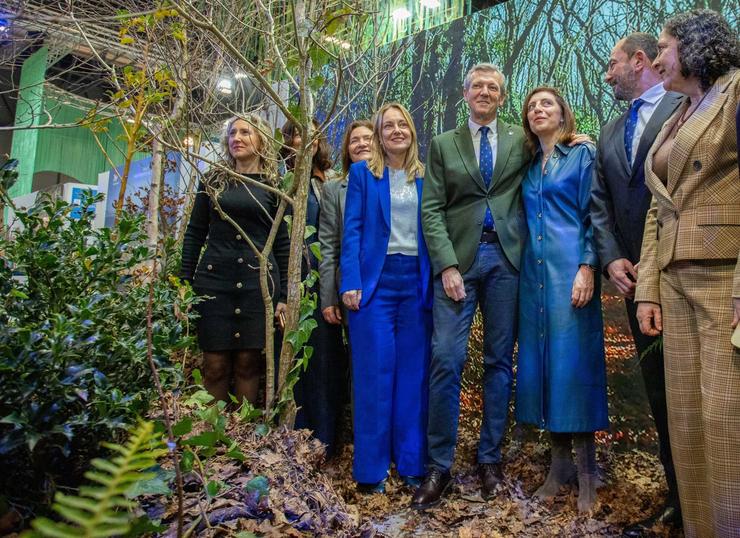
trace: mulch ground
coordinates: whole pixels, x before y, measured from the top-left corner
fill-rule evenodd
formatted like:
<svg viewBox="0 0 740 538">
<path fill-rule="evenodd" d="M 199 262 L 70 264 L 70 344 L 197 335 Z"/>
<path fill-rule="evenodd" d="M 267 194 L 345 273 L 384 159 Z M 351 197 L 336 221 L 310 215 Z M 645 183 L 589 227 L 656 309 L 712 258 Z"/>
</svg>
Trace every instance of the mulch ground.
<svg viewBox="0 0 740 538">
<path fill-rule="evenodd" d="M 506 480 L 492 500 L 484 501 L 480 495 L 475 458 L 481 419 L 480 368 L 480 322 L 473 327 L 470 345 L 470 359 L 464 377 L 453 489 L 438 507 L 422 512 L 409 509 L 412 492 L 392 473 L 385 494 L 359 494 L 351 477 L 352 448 L 350 431 L 344 431 L 345 444 L 333 461 L 324 462 L 323 447 L 304 431 L 269 430 L 230 418 L 227 432 L 246 453 L 242 464 L 221 455 L 210 459 L 204 472 L 186 477 L 185 524 L 190 536 L 365 536 L 483 537 L 620 536 L 623 527 L 645 517 L 660 507 L 665 493 L 664 478 L 656 453 L 656 437 L 648 412 L 637 361 L 629 334 L 621 300 L 606 286 L 603 302 L 604 307 L 611 428 L 597 435 L 599 465 L 604 485 L 599 491 L 599 502 L 591 514 L 581 517 L 576 510 L 577 487 L 568 485 L 550 502 L 537 502 L 530 496 L 546 476 L 549 454 L 547 435 L 531 429 L 511 427 L 504 450 Z M 168 530 L 163 534 L 174 537 L 175 498 L 171 495 L 149 498 L 147 505 L 151 516 L 162 518 Z M 202 478 L 222 484 L 215 495 L 208 495 Z M 666 529 L 655 529 L 654 536 L 671 536 Z"/>
</svg>

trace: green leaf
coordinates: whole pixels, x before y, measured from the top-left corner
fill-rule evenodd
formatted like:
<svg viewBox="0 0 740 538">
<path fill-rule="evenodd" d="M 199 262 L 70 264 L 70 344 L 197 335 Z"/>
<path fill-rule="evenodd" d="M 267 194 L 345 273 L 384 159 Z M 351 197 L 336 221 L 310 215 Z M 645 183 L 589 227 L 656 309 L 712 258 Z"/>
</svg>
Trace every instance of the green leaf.
<svg viewBox="0 0 740 538">
<path fill-rule="evenodd" d="M 172 430 L 174 436 L 179 437 L 186 435 L 192 431 L 192 419 L 188 417 L 185 417 L 173 426 Z"/>
<path fill-rule="evenodd" d="M 125 494 L 127 498 L 134 499 L 143 495 L 169 495 L 173 493 L 167 482 L 160 476 L 155 476 L 155 477 L 145 481 L 138 481 L 127 490 Z"/>
<path fill-rule="evenodd" d="M 192 471 L 195 455 L 191 450 L 185 450 L 182 454 L 180 460 L 180 467 L 182 472 L 186 473 Z"/>
<path fill-rule="evenodd" d="M 223 487 L 223 483 L 219 481 L 212 480 L 207 483 L 206 488 L 206 492 L 209 497 L 214 497 L 221 491 Z"/>
<path fill-rule="evenodd" d="M 320 75 L 316 75 L 310 79 L 308 84 L 312 91 L 319 92 L 326 83 L 326 78 Z"/>
<path fill-rule="evenodd" d="M 243 452 L 238 448 L 233 448 L 226 453 L 226 456 L 241 462 L 245 462 L 246 458 Z"/>
<path fill-rule="evenodd" d="M 304 240 L 307 239 L 316 233 L 316 227 L 310 225 L 306 225 L 304 229 Z"/>
<path fill-rule="evenodd" d="M 204 406 L 210 403 L 214 400 L 214 397 L 205 390 L 199 390 L 186 399 L 185 404 L 188 405 L 193 405 Z"/>
<path fill-rule="evenodd" d="M 314 70 L 319 71 L 325 66 L 330 63 L 332 59 L 328 52 L 324 48 L 314 44 L 309 48 L 309 55 L 312 62 L 312 66 Z"/>
<path fill-rule="evenodd" d="M 19 290 L 15 289 L 16 288 L 11 288 L 10 292 L 10 296 L 16 298 L 21 299 L 25 299 L 23 300 L 29 299 L 29 296 Z"/>
<path fill-rule="evenodd" d="M 165 454 L 161 435 L 154 432 L 154 425 L 150 422 L 140 422 L 138 426 L 132 430 L 128 441 L 124 446 L 107 444 L 119 454 L 109 461 L 95 460 L 95 467 L 102 472 L 87 472 L 86 476 L 94 476 L 97 482 L 104 486 L 84 486 L 80 488 L 79 495 L 65 495 L 59 491 L 55 496 L 54 511 L 74 525 L 61 522 L 54 522 L 41 518 L 32 522 L 32 527 L 43 536 L 59 537 L 74 536 L 87 536 L 92 537 L 103 536 L 124 535 L 129 531 L 132 521 L 137 517 L 129 510 L 135 505 L 124 497 L 125 493 L 137 487 L 137 483 L 152 479 L 154 474 L 145 470 L 153 466 L 158 458 Z"/>
<path fill-rule="evenodd" d="M 218 442 L 219 438 L 219 433 L 212 431 L 208 431 L 195 436 L 190 438 L 183 441 L 183 444 L 190 446 L 209 447 L 213 447 Z"/>
<path fill-rule="evenodd" d="M 195 385 L 202 386 L 202 375 L 199 369 L 195 368 L 192 372 L 193 380 Z"/>
</svg>

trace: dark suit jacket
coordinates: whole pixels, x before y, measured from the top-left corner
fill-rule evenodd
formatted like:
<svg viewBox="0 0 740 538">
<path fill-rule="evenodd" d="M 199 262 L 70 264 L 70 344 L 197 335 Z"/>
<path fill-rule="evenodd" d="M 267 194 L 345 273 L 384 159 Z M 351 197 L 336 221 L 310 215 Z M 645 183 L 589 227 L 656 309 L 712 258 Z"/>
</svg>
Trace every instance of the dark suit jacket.
<svg viewBox="0 0 740 538">
<path fill-rule="evenodd" d="M 598 255 L 604 268 L 612 261 L 619 258 L 628 258 L 633 264 L 639 261 L 646 214 L 650 206 L 651 194 L 645 185 L 644 163 L 649 149 L 662 126 L 682 101 L 682 95 L 668 91 L 658 105 L 646 126 L 640 140 L 632 168 L 628 163 L 623 141 L 627 112 L 602 127 L 598 146 L 597 173 L 592 186 L 591 216 Z"/>
<path fill-rule="evenodd" d="M 508 260 L 515 268 L 519 269 L 521 253 L 527 230 L 523 211 L 520 186 L 532 156 L 526 148 L 523 129 L 519 126 L 507 124 L 499 118 L 497 124 L 498 147 L 491 185 L 486 187 L 479 169 L 469 128 L 467 122 L 456 129 L 440 134 L 432 139 L 426 166 L 422 204 L 422 222 L 435 276 L 448 267 L 456 266 L 464 274 L 472 264 L 479 246 L 486 206 L 490 208 L 501 245 Z"/>
</svg>

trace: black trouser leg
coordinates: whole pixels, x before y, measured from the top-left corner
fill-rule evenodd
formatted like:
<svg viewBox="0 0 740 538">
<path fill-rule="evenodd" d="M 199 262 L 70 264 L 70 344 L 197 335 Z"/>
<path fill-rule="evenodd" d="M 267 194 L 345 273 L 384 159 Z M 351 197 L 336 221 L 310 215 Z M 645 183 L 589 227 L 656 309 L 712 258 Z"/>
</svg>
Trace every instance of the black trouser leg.
<svg viewBox="0 0 740 538">
<path fill-rule="evenodd" d="M 640 330 L 636 315 L 637 306 L 631 299 L 625 299 L 630 326 L 640 360 L 642 375 L 652 415 L 655 421 L 659 444 L 659 456 L 665 472 L 668 488 L 667 505 L 679 507 L 678 491 L 674 466 L 671 454 L 665 388 L 665 379 L 662 349 L 653 349 L 642 357 L 643 352 L 653 344 L 657 338 L 644 335 Z"/>
</svg>

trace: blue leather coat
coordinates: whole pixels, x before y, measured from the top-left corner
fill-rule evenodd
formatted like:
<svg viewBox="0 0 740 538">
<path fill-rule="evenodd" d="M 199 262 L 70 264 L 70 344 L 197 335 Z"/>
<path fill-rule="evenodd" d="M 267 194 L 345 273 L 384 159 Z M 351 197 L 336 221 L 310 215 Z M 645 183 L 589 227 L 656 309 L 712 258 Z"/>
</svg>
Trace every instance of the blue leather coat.
<svg viewBox="0 0 740 538">
<path fill-rule="evenodd" d="M 572 285 L 580 264 L 598 266 L 589 211 L 591 181 L 595 170 L 595 149 L 591 144 L 572 147 L 558 144 L 542 173 L 541 168 L 542 154 L 536 155 L 522 184 L 523 202 L 529 231 L 521 259 L 518 363 L 517 367 L 516 414 L 517 420 L 554 432 L 588 432 L 608 428 L 604 347 L 599 280 L 600 272 L 596 272 L 594 296 L 584 308 L 576 309 L 571 304 Z"/>
</svg>

